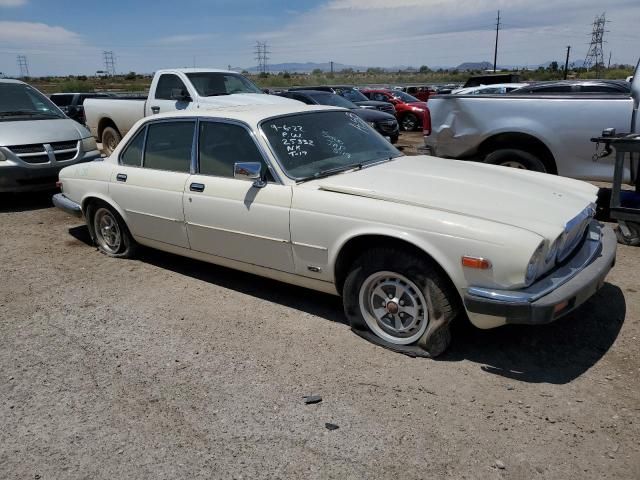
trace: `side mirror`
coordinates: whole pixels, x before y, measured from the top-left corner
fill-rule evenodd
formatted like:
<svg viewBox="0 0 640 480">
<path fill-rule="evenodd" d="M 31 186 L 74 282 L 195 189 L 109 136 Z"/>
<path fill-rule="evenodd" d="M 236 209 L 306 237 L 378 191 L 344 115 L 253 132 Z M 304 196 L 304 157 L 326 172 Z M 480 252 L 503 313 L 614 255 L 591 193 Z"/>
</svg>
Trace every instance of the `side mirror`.
<svg viewBox="0 0 640 480">
<path fill-rule="evenodd" d="M 171 91 L 171 98 L 172 100 L 181 101 L 185 101 L 189 102 L 193 100 L 191 98 L 190 96 L 186 90 L 182 88 L 172 88 Z"/>
<path fill-rule="evenodd" d="M 266 186 L 266 182 L 261 176 L 262 164 L 259 162 L 238 162 L 234 164 L 234 178 L 253 182 L 253 186 L 257 188 L 262 188 Z"/>
</svg>

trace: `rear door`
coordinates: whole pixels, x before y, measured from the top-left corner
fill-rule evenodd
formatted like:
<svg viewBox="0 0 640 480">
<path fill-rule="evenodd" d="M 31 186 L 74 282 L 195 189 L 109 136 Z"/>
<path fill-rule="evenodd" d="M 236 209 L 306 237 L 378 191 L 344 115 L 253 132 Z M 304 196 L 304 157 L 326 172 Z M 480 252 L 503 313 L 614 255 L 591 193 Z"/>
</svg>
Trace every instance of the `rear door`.
<svg viewBox="0 0 640 480">
<path fill-rule="evenodd" d="M 129 142 L 120 155 L 118 167 L 114 169 L 110 183 L 110 195 L 126 213 L 128 226 L 134 236 L 185 248 L 189 247 L 184 217 L 183 204 L 184 189 L 191 172 L 196 121 L 193 119 L 148 122 Z"/>
<path fill-rule="evenodd" d="M 195 97 L 195 92 L 190 90 L 177 74 L 171 73 L 163 73 L 158 79 L 153 97 L 149 97 L 146 103 L 146 108 L 145 115 L 147 116 L 159 113 L 164 113 L 179 110 L 186 110 L 195 108 L 195 103 L 193 100 Z M 176 91 L 182 91 L 189 96 L 184 99 L 176 99 L 174 95 Z"/>
</svg>

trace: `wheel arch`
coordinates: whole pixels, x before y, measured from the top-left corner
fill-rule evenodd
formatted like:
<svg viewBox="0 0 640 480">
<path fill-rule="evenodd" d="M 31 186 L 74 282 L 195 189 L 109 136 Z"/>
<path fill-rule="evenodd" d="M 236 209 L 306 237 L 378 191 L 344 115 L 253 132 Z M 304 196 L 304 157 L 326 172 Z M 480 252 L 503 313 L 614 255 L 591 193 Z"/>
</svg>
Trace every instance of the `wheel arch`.
<svg viewBox="0 0 640 480">
<path fill-rule="evenodd" d="M 399 248 L 412 253 L 426 260 L 437 268 L 450 285 L 453 291 L 457 292 L 460 302 L 462 302 L 462 298 L 454 281 L 453 266 L 448 262 L 446 257 L 435 249 L 421 243 L 412 238 L 401 238 L 388 233 L 380 232 L 376 233 L 358 233 L 345 240 L 338 249 L 333 265 L 334 281 L 338 293 L 342 295 L 342 289 L 350 268 L 356 259 L 366 250 L 373 248 Z"/>
<path fill-rule="evenodd" d="M 129 225 L 127 219 L 126 213 L 117 203 L 113 202 L 113 200 L 102 194 L 96 193 L 86 195 L 81 202 L 81 208 L 84 216 L 87 221 L 92 238 L 94 237 L 94 233 L 93 233 L 90 219 L 87 216 L 87 211 L 90 204 L 95 202 L 99 203 L 101 202 L 106 204 L 114 209 L 120 216 L 129 230 L 130 231 Z"/>
<path fill-rule="evenodd" d="M 503 132 L 494 134 L 483 141 L 478 148 L 478 154 L 483 158 L 494 151 L 502 149 L 516 149 L 525 151 L 534 155 L 540 159 L 544 164 L 548 173 L 556 174 L 558 173 L 556 161 L 549 147 L 541 140 L 530 134 L 519 132 Z"/>
</svg>

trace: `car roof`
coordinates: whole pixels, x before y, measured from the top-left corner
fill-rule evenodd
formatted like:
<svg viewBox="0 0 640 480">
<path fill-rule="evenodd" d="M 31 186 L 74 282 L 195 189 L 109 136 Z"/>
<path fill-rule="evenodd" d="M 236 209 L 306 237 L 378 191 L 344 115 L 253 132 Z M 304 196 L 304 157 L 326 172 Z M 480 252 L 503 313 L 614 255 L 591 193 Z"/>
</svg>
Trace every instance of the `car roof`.
<svg viewBox="0 0 640 480">
<path fill-rule="evenodd" d="M 11 79 L 0 79 L 0 83 L 15 84 L 21 84 L 28 85 L 24 82 L 19 80 Z"/>
<path fill-rule="evenodd" d="M 161 69 L 156 71 L 155 74 L 168 73 L 173 73 L 178 72 L 187 74 L 188 73 L 229 73 L 238 74 L 240 73 L 230 70 L 209 68 L 187 67 L 189 68 L 181 68 Z"/>
<path fill-rule="evenodd" d="M 348 109 L 337 107 L 321 105 L 307 105 L 301 102 L 297 105 L 292 101 L 292 105 L 286 104 L 258 105 L 246 105 L 213 107 L 209 106 L 205 109 L 195 110 L 188 110 L 169 112 L 146 117 L 141 121 L 145 122 L 161 119 L 182 118 L 186 117 L 209 118 L 219 118 L 231 120 L 236 120 L 247 124 L 251 126 L 255 126 L 264 120 L 273 117 L 300 113 L 304 113 L 318 111 L 348 111 Z"/>
</svg>

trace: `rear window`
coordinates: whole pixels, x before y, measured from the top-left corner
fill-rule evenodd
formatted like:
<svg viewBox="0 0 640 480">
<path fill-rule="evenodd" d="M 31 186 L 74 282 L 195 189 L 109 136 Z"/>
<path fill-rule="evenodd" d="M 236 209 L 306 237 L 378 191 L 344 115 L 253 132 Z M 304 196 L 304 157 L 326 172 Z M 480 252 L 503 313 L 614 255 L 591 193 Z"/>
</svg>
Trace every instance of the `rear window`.
<svg viewBox="0 0 640 480">
<path fill-rule="evenodd" d="M 67 106 L 72 104 L 73 99 L 73 95 L 71 94 L 61 94 L 57 95 L 52 95 L 50 98 L 51 101 L 58 106 Z"/>
</svg>

